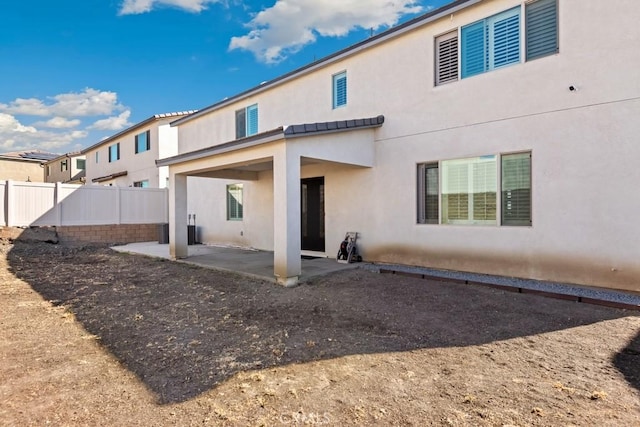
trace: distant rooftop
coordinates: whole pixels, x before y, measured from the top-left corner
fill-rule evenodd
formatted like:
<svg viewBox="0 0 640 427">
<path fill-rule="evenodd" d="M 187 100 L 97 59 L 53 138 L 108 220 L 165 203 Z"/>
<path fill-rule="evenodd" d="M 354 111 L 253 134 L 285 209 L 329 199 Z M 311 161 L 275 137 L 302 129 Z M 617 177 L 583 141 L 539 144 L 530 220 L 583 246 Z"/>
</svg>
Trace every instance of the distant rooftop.
<svg viewBox="0 0 640 427">
<path fill-rule="evenodd" d="M 60 156 L 59 154 L 47 152 L 39 150 L 27 150 L 23 151 L 17 152 L 0 153 L 0 158 L 4 159 L 17 160 L 29 161 L 36 162 L 41 162 L 50 160 Z"/>
</svg>

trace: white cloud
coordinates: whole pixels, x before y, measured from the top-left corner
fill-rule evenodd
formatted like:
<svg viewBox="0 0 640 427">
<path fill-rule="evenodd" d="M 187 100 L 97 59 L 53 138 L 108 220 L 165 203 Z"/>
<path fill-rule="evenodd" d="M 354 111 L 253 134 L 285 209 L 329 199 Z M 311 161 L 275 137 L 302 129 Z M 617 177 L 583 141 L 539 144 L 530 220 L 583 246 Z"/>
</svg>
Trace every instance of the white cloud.
<svg viewBox="0 0 640 427">
<path fill-rule="evenodd" d="M 18 115 L 45 116 L 72 117 L 110 115 L 115 111 L 120 111 L 125 108 L 119 103 L 115 92 L 101 91 L 87 87 L 83 92 L 59 94 L 50 98 L 51 102 L 46 103 L 45 101 L 39 99 L 33 98 L 26 99 L 18 98 L 8 104 L 0 104 L 0 112 Z"/>
<path fill-rule="evenodd" d="M 182 9 L 189 12 L 198 13 L 207 8 L 207 5 L 219 2 L 219 0 L 124 0 L 121 8 L 119 12 L 120 15 L 140 14 L 152 11 L 157 6 L 170 6 Z"/>
<path fill-rule="evenodd" d="M 37 126 L 55 129 L 60 129 L 73 128 L 79 126 L 82 122 L 78 119 L 68 119 L 61 117 L 55 117 L 47 121 L 33 123 L 33 126 Z"/>
<path fill-rule="evenodd" d="M 117 116 L 107 118 L 96 121 L 93 125 L 89 126 L 88 129 L 97 130 L 106 130 L 115 131 L 120 130 L 132 125 L 128 120 L 131 114 L 132 113 L 128 110 Z"/>
<path fill-rule="evenodd" d="M 76 130 L 65 132 L 60 132 L 42 131 L 32 126 L 23 125 L 20 121 L 10 114 L 0 113 L 0 148 L 3 151 L 29 149 L 37 148 L 45 150 L 54 150 L 67 145 L 71 143 L 75 140 L 84 138 L 89 134 L 85 131 Z"/>
<path fill-rule="evenodd" d="M 346 35 L 351 31 L 358 28 L 376 30 L 380 28 L 395 25 L 403 15 L 418 13 L 424 9 L 416 1 L 406 0 L 278 0 L 274 6 L 258 13 L 247 26 L 250 30 L 245 36 L 231 38 L 229 50 L 240 49 L 251 51 L 258 60 L 267 63 L 277 63 L 283 60 L 289 55 L 298 51 L 307 44 L 313 43 L 318 35 L 325 37 L 338 37 Z"/>
</svg>

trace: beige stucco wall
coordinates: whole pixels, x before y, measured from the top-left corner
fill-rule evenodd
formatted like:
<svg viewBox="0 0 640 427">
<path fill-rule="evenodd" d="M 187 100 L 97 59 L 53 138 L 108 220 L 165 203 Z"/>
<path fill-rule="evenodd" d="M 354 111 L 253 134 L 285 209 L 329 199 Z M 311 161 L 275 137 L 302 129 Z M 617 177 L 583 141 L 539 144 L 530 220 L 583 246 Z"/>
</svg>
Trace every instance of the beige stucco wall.
<svg viewBox="0 0 640 427">
<path fill-rule="evenodd" d="M 164 119 L 159 119 L 146 126 L 137 128 L 123 135 L 118 139 L 99 146 L 87 152 L 87 184 L 101 185 L 132 186 L 134 182 L 149 180 L 149 187 L 156 188 L 165 188 L 167 184 L 168 168 L 156 168 L 155 160 L 164 157 L 168 157 L 177 153 L 177 128 L 170 127 L 171 121 L 176 120 L 176 116 Z M 135 136 L 150 129 L 150 150 L 135 154 Z M 108 161 L 108 147 L 119 142 L 120 144 L 120 159 L 113 162 Z M 127 170 L 127 175 L 116 178 L 112 180 L 99 183 L 93 183 L 92 179 L 116 173 Z M 98 164 L 95 160 L 96 151 L 99 152 Z"/>
<path fill-rule="evenodd" d="M 260 131 L 288 124 L 385 115 L 385 124 L 375 131 L 375 167 L 365 169 L 327 163 L 302 167 L 300 177 L 325 176 L 327 252 L 332 257 L 345 231 L 360 231 L 360 248 L 366 260 L 527 277 L 640 291 L 640 228 L 635 226 L 633 213 L 640 210 L 635 183 L 640 182 L 640 170 L 635 163 L 639 159 L 640 109 L 640 28 L 636 25 L 637 5 L 633 0 L 604 1 L 560 0 L 560 53 L 440 86 L 434 87 L 434 36 L 524 3 L 512 0 L 494 0 L 481 3 L 384 44 L 180 126 L 180 151 L 185 152 L 234 139 L 234 110 L 258 102 Z M 418 163 L 519 151 L 532 151 L 533 223 L 532 227 L 416 225 L 416 167 Z M 264 172 L 258 181 L 244 181 L 246 209 L 243 224 L 225 224 L 218 220 L 224 211 L 224 182 L 205 204 L 192 205 L 205 239 L 270 249 L 274 205 L 268 202 L 273 175 Z M 331 75 L 346 69 L 348 76 L 348 106 L 331 110 Z M 233 238 L 242 226 L 243 240 Z M 219 212 L 211 217 L 199 212 Z M 569 91 L 571 84 L 579 90 Z"/>
<path fill-rule="evenodd" d="M 0 159 L 0 180 L 30 181 L 33 182 L 44 182 L 44 172 L 39 162 L 29 162 L 16 160 Z"/>
<path fill-rule="evenodd" d="M 83 171 L 77 167 L 77 159 L 83 160 L 85 159 L 85 155 L 79 155 L 77 156 L 59 158 L 51 162 L 44 165 L 45 182 L 55 183 L 56 182 L 68 182 L 72 177 L 75 177 Z M 68 161 L 68 167 L 66 171 L 61 171 L 61 165 L 63 161 Z"/>
</svg>

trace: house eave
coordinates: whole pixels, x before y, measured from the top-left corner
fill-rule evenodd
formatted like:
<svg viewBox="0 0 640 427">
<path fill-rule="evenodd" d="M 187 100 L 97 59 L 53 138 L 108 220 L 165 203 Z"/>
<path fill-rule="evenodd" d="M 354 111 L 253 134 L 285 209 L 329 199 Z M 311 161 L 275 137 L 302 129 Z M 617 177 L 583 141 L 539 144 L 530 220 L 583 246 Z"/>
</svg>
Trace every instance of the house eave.
<svg viewBox="0 0 640 427">
<path fill-rule="evenodd" d="M 400 36 L 442 18 L 474 5 L 485 0 L 457 0 L 440 8 L 422 15 L 367 39 L 283 75 L 254 87 L 204 108 L 190 115 L 171 122 L 171 126 L 179 126 L 249 97 L 254 96 L 268 90 L 332 64 Z"/>
<path fill-rule="evenodd" d="M 169 166 L 238 150 L 252 147 L 280 140 L 284 140 L 357 130 L 361 130 L 381 127 L 384 123 L 385 119 L 383 115 L 379 115 L 375 117 L 326 122 L 321 122 L 284 126 L 249 137 L 231 141 L 221 144 L 181 154 L 167 158 L 156 160 L 156 167 Z"/>
</svg>

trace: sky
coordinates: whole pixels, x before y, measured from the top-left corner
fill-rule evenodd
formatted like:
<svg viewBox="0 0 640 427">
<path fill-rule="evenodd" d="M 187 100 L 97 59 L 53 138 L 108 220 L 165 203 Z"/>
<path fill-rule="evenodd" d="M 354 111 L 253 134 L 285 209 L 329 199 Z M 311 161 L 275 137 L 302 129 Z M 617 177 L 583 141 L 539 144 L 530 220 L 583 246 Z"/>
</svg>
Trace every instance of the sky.
<svg viewBox="0 0 640 427">
<path fill-rule="evenodd" d="M 3 3 L 0 13 L 0 153 L 36 149 L 61 154 L 81 150 L 156 114 L 203 108 L 312 62 L 412 18 L 448 3 L 453 0 L 88 0 L 10 0 Z"/>
</svg>

